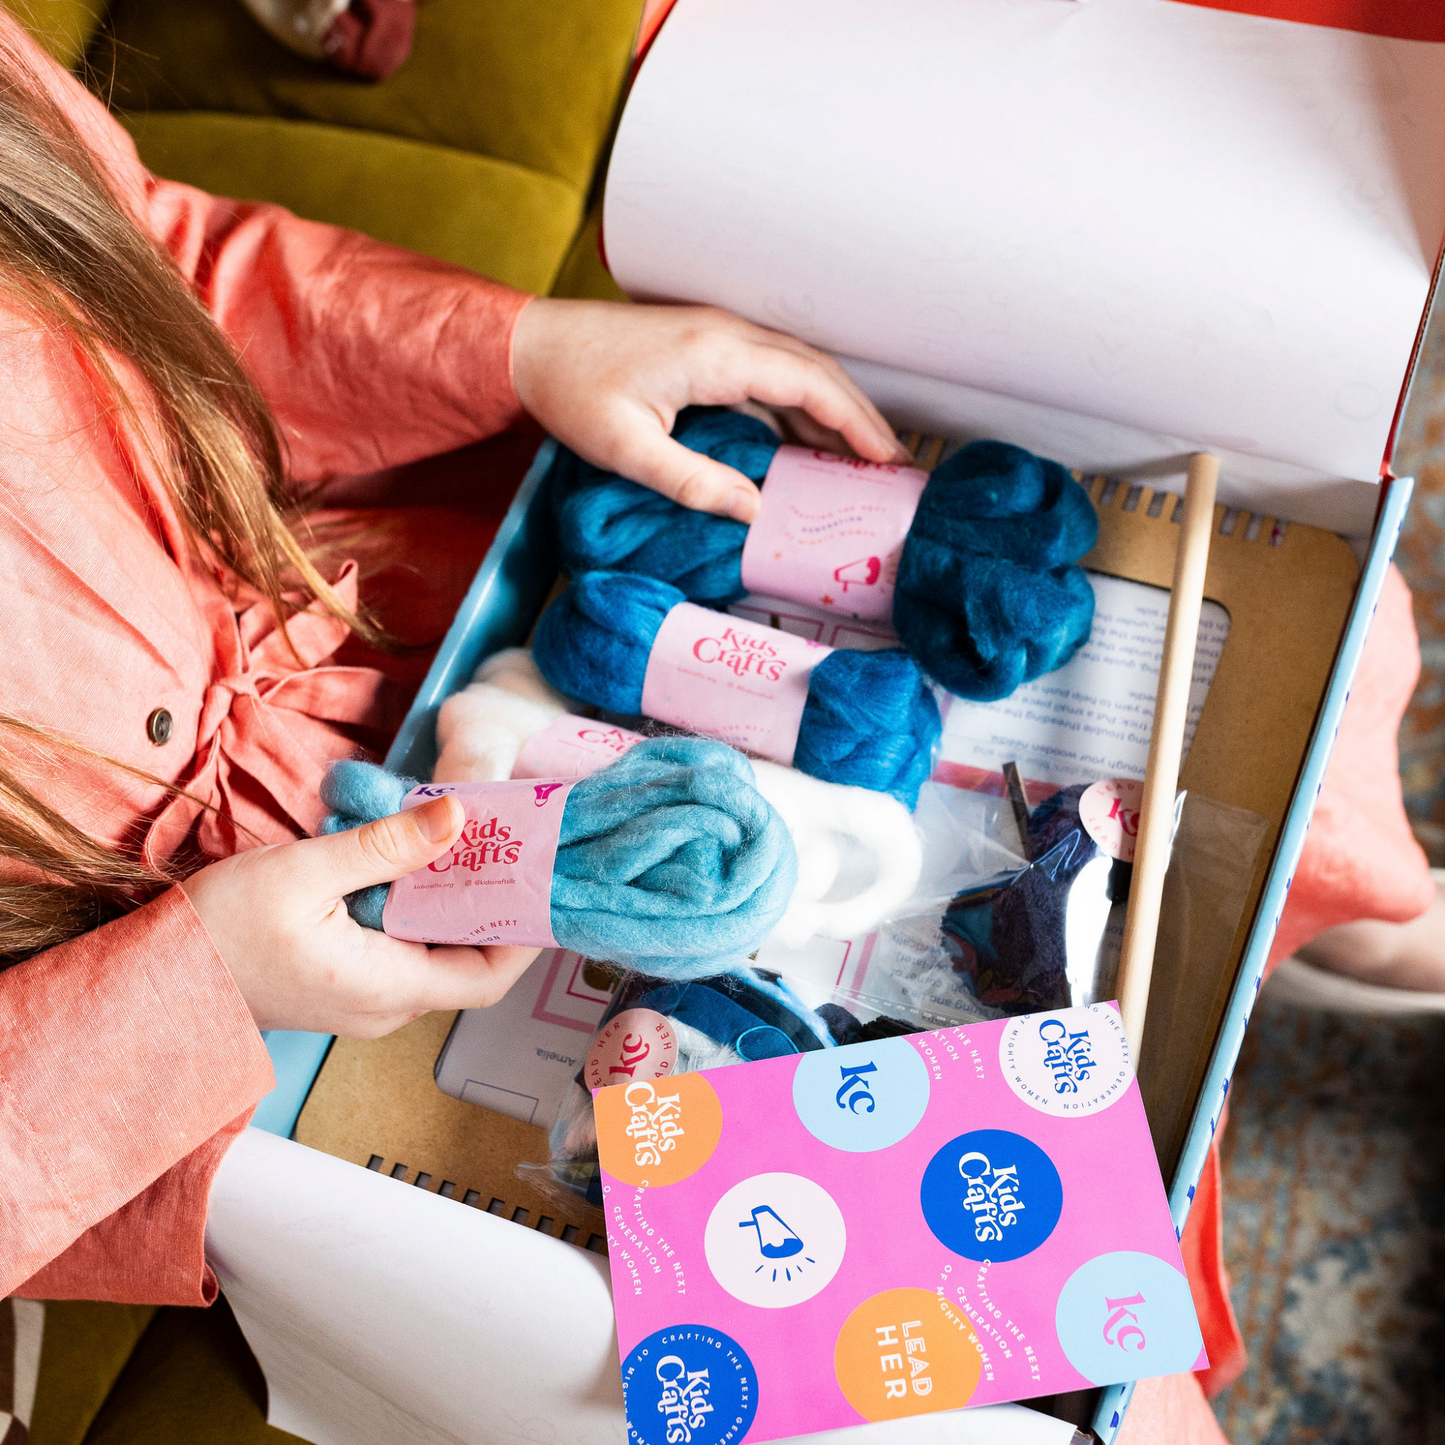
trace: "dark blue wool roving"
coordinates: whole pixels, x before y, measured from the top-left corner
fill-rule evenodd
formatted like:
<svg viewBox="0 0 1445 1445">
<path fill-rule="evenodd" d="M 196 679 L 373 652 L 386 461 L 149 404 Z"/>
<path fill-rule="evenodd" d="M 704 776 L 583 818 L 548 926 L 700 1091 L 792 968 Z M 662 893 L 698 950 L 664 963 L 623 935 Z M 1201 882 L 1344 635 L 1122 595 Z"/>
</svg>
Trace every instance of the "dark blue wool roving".
<svg viewBox="0 0 1445 1445">
<path fill-rule="evenodd" d="M 856 785 L 891 794 L 912 808 L 929 773 L 942 726 L 936 700 L 918 665 L 902 650 L 862 651 L 835 649 L 813 669 L 794 757 L 794 766 L 826 781 Z M 594 571 L 579 576 L 539 619 L 533 641 L 533 657 L 546 679 L 564 694 L 613 713 L 634 716 L 641 714 L 643 681 L 653 642 L 667 612 L 686 599 L 680 590 L 654 578 Z"/>
<path fill-rule="evenodd" d="M 797 862 L 791 837 L 779 816 L 756 789 L 750 763 L 737 751 L 707 739 L 659 738 L 637 745 L 614 764 L 575 782 L 566 802 L 552 884 L 550 925 L 560 947 L 676 981 L 710 977 L 739 965 L 756 950 L 784 912 L 796 884 Z M 322 799 L 331 810 L 320 832 L 335 833 L 396 812 L 412 782 L 369 764 L 347 760 L 333 764 L 322 784 Z M 387 884 L 350 895 L 347 908 L 361 925 L 380 930 Z"/>
<path fill-rule="evenodd" d="M 1089 497 L 1061 465 L 1009 444 L 981 440 L 964 447 L 931 474 L 902 554 L 893 622 L 905 646 L 929 674 L 958 696 L 985 701 L 1005 697 L 1022 683 L 1060 666 L 1088 639 L 1094 594 L 1074 562 L 1094 545 L 1099 522 Z M 684 508 L 637 484 L 590 466 L 564 450 L 552 470 L 552 503 L 564 566 L 574 574 L 595 570 L 627 571 L 669 582 L 693 601 L 722 608 L 744 595 L 740 562 L 747 529 L 741 523 Z M 762 482 L 779 443 L 768 427 L 751 416 L 725 410 L 684 411 L 675 432 L 677 440 Z"/>
<path fill-rule="evenodd" d="M 561 561 L 571 574 L 597 570 L 632 572 L 670 582 L 694 602 L 722 607 L 744 595 L 740 571 L 741 554 L 748 527 L 743 523 L 686 508 L 644 487 L 592 466 L 561 448 L 549 478 L 551 507 L 557 523 Z M 691 409 L 682 413 L 673 435 L 691 449 L 737 469 L 756 483 L 762 481 L 780 443 L 769 427 L 755 418 L 730 411 Z"/>
<path fill-rule="evenodd" d="M 1086 575 L 1074 563 L 1095 544 L 1099 520 L 1089 496 L 1060 465 L 1003 442 L 981 441 L 967 445 L 931 473 L 902 552 L 893 611 L 894 626 L 903 644 L 945 688 L 961 697 L 987 702 L 1008 696 L 1022 683 L 1062 666 L 1089 637 L 1095 599 Z"/>
</svg>

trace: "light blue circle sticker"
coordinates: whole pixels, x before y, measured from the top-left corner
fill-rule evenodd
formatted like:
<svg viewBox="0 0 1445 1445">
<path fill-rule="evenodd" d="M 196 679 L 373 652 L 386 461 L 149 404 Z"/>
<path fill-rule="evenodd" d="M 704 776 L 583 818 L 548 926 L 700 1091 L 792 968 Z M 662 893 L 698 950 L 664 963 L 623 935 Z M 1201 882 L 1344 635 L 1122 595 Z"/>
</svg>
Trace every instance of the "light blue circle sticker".
<svg viewBox="0 0 1445 1445">
<path fill-rule="evenodd" d="M 1152 1254 L 1121 1250 L 1096 1257 L 1076 1270 L 1063 1287 L 1056 1308 L 1056 1329 L 1061 1346 L 1074 1368 L 1096 1386 L 1194 1370 L 1203 1346 L 1186 1277 L 1178 1269 Z"/>
<path fill-rule="evenodd" d="M 924 1116 L 930 1095 L 929 1070 L 919 1053 L 905 1038 L 897 1037 L 804 1053 L 794 1074 L 793 1099 L 798 1117 L 810 1133 L 826 1145 L 849 1152 L 868 1152 L 887 1148 L 908 1136 Z"/>
</svg>

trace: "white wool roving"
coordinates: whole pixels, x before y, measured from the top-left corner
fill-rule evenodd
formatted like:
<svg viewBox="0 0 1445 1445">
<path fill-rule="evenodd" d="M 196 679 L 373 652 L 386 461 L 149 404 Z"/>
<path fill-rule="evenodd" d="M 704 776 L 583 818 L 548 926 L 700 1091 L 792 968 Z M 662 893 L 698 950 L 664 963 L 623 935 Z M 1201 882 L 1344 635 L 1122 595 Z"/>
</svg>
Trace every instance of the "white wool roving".
<svg viewBox="0 0 1445 1445">
<path fill-rule="evenodd" d="M 906 806 L 885 793 L 823 781 L 780 764 L 753 759 L 758 790 L 778 812 L 794 839 L 799 865 L 798 882 L 789 907 L 772 934 L 787 947 L 800 947 L 812 936 L 851 940 L 871 931 L 914 893 L 922 868 L 922 841 Z M 571 709 L 566 698 L 543 679 L 528 648 L 511 648 L 495 654 L 478 668 L 470 685 L 443 702 L 436 729 L 440 754 L 434 777 L 435 782 L 498 781 L 510 778 L 522 746 L 537 732 Z"/>
<path fill-rule="evenodd" d="M 788 909 L 772 934 L 787 947 L 799 947 L 814 935 L 849 940 L 867 933 L 908 899 L 918 884 L 922 866 L 922 842 L 908 809 L 894 797 L 868 789 L 827 782 L 770 761 L 752 760 L 759 791 L 778 812 L 793 837 L 799 860 L 799 881 Z M 851 894 L 829 899 L 842 863 L 839 841 L 867 859 L 864 884 Z"/>
<path fill-rule="evenodd" d="M 438 761 L 432 779 L 437 782 L 476 782 L 509 780 L 521 747 L 530 737 L 568 710 L 566 699 L 543 680 L 527 648 L 510 648 L 496 654 L 479 666 L 470 684 L 444 701 L 437 720 Z"/>
</svg>

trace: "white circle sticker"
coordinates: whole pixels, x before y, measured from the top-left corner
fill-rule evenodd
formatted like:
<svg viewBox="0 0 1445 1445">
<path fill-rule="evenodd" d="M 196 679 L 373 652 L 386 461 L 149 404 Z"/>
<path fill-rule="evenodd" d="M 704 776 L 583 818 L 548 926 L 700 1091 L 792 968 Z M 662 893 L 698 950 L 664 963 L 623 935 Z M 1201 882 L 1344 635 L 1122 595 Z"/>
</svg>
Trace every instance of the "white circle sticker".
<svg viewBox="0 0 1445 1445">
<path fill-rule="evenodd" d="M 1006 1083 L 1019 1098 L 1040 1112 L 1059 1117 L 1077 1117 L 1101 1112 L 1122 1097 L 1132 1081 L 1133 1071 L 1121 1018 L 1116 1008 L 1103 1004 L 1021 1016 L 1010 1020 L 1000 1039 L 999 1060 Z"/>
<path fill-rule="evenodd" d="M 721 1286 L 741 1302 L 763 1308 L 781 1308 L 804 1302 L 820 1292 L 833 1279 L 842 1261 L 847 1242 L 843 1215 L 829 1193 L 809 1178 L 779 1171 L 751 1177 L 728 1190 L 713 1209 L 705 1229 L 704 1248 L 709 1268 Z"/>
<path fill-rule="evenodd" d="M 1142 783 L 1131 779 L 1108 779 L 1093 784 L 1081 794 L 1078 805 L 1080 821 L 1090 836 L 1104 853 L 1117 860 L 1128 862 L 1134 859 L 1143 789 Z"/>
<path fill-rule="evenodd" d="M 663 1077 L 672 1072 L 678 1059 L 676 1035 L 669 1020 L 662 1014 L 646 1008 L 633 1008 L 619 1013 L 604 1026 L 593 1041 L 583 1068 L 583 1076 L 589 1090 Z"/>
</svg>

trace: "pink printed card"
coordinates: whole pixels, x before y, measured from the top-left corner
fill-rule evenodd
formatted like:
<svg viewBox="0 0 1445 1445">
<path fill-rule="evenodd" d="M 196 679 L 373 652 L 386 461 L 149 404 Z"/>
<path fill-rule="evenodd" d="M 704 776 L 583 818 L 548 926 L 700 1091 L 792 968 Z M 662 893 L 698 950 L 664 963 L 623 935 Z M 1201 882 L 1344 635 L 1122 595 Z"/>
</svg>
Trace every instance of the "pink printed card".
<svg viewBox="0 0 1445 1445">
<path fill-rule="evenodd" d="M 1113 1005 L 1096 1005 L 818 1051 L 697 1073 L 641 1079 L 596 1091 L 594 1102 L 630 1445 L 742 1445 L 874 1421 L 1020 1399 L 1206 1367 L 1207 1360 L 1119 1016 Z"/>
</svg>

